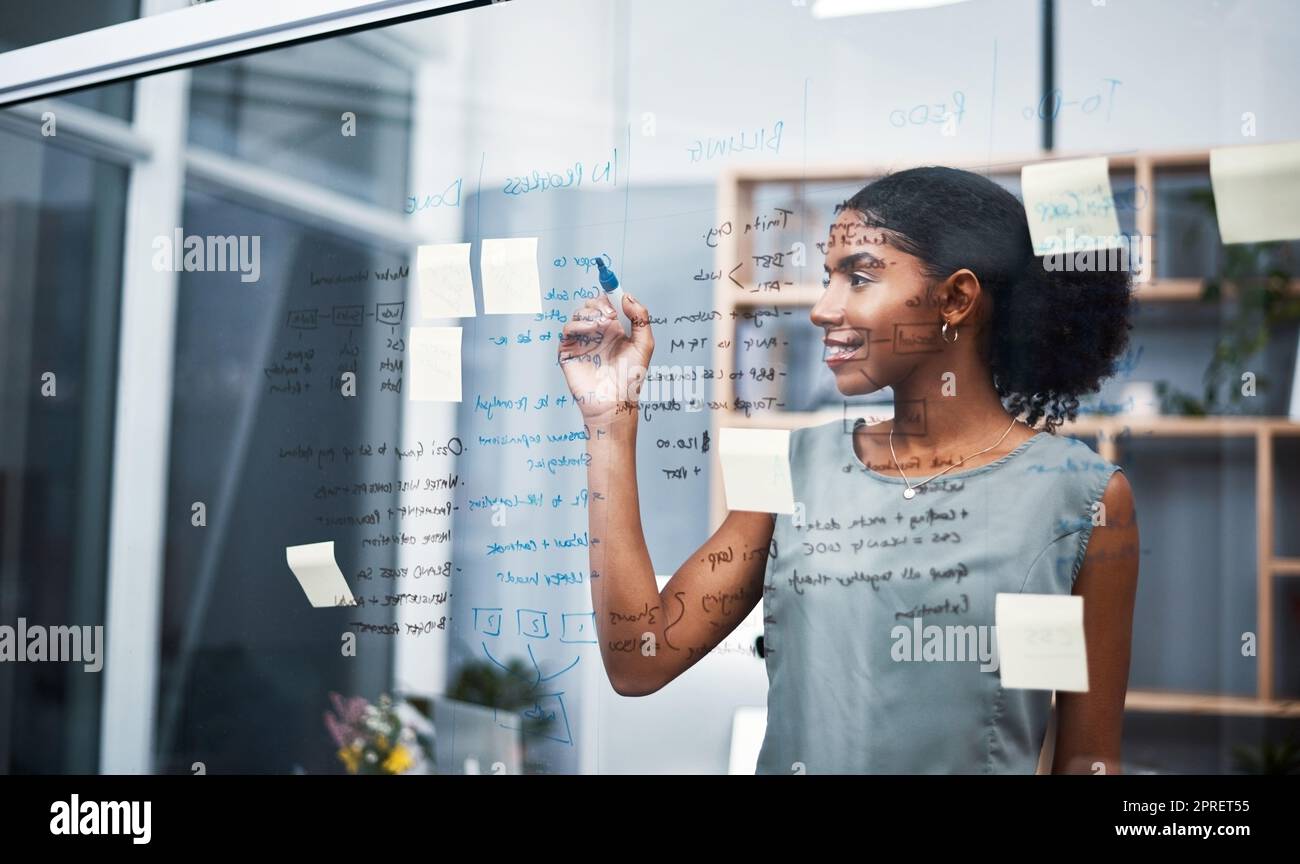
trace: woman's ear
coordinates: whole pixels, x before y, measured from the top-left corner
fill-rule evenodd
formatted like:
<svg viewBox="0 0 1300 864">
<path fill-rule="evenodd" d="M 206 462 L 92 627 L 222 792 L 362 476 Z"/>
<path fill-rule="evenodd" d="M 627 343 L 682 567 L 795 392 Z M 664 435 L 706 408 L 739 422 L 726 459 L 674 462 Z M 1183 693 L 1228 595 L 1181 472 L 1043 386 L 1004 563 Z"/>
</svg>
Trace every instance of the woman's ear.
<svg viewBox="0 0 1300 864">
<path fill-rule="evenodd" d="M 973 322 L 973 316 L 982 292 L 982 287 L 976 275 L 968 269 L 964 268 L 956 271 L 936 287 L 936 305 L 951 326 Z"/>
</svg>

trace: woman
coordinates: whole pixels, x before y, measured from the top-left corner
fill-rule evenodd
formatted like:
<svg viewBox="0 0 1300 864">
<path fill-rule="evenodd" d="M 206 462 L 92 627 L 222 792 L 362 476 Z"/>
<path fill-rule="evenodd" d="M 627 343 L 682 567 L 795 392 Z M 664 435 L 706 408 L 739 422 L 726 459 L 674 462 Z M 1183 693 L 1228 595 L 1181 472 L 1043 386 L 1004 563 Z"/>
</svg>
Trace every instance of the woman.
<svg viewBox="0 0 1300 864">
<path fill-rule="evenodd" d="M 898 172 L 870 184 L 838 208 L 826 245 L 824 292 L 810 316 L 825 332 L 825 360 L 845 397 L 892 387 L 895 419 L 875 425 L 834 423 L 793 431 L 789 451 L 797 513 L 782 515 L 734 511 L 659 592 L 641 527 L 636 478 L 637 393 L 655 346 L 646 308 L 629 295 L 622 302 L 633 329 L 626 338 L 608 299 L 590 300 L 566 327 L 559 360 L 588 427 L 592 594 L 603 660 L 614 690 L 626 696 L 650 694 L 674 679 L 728 635 L 762 599 L 769 692 L 767 730 L 758 764 L 759 773 L 1033 773 L 1046 738 L 1051 692 L 1002 688 L 995 661 L 911 651 L 936 626 L 952 646 L 992 643 L 996 594 L 1071 594 L 1083 597 L 1088 691 L 1058 693 L 1053 772 L 1118 773 L 1138 560 L 1138 539 L 1132 495 L 1123 473 L 1079 441 L 1055 436 L 1055 427 L 1076 415 L 1079 395 L 1097 390 L 1128 341 L 1129 273 L 1047 270 L 1033 252 L 1023 206 L 999 185 L 969 172 L 933 167 Z"/>
</svg>

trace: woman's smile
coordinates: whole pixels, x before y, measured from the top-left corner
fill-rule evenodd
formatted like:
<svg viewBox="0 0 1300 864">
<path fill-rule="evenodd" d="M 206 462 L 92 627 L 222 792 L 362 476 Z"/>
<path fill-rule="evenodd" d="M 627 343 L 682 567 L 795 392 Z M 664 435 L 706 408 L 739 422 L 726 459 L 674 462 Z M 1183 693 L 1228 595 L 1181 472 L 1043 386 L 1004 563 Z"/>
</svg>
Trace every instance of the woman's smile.
<svg viewBox="0 0 1300 864">
<path fill-rule="evenodd" d="M 856 356 L 861 348 L 867 343 L 866 334 L 854 329 L 841 329 L 837 330 L 828 330 L 823 342 L 825 348 L 823 361 L 830 367 L 834 368 L 855 359 L 865 359 Z"/>
</svg>

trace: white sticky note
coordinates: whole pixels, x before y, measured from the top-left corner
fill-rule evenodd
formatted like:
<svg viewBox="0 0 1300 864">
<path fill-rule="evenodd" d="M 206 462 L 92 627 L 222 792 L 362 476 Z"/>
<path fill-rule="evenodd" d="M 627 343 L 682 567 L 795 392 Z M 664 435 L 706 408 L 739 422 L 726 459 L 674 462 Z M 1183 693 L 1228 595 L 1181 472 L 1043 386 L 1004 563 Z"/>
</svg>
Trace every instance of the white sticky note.
<svg viewBox="0 0 1300 864">
<path fill-rule="evenodd" d="M 422 245 L 417 249 L 417 271 L 422 315 L 426 318 L 474 317 L 476 313 L 470 264 L 470 243 Z"/>
<path fill-rule="evenodd" d="M 1108 159 L 1103 157 L 1025 165 L 1021 172 L 1022 195 L 1035 255 L 1069 253 L 1086 249 L 1116 248 L 1123 245 L 1109 175 Z"/>
<path fill-rule="evenodd" d="M 333 541 L 286 547 L 286 557 L 288 565 L 306 594 L 312 606 L 318 608 L 354 605 L 352 593 L 335 561 Z"/>
<path fill-rule="evenodd" d="M 1226 244 L 1300 239 L 1300 142 L 1212 149 L 1210 153 L 1210 171 L 1221 240 Z"/>
<path fill-rule="evenodd" d="M 539 270 L 537 262 L 537 237 L 524 238 L 485 239 L 482 244 L 480 261 L 485 314 L 504 314 L 537 313 L 542 312 Z"/>
<path fill-rule="evenodd" d="M 409 399 L 413 401 L 429 401 L 460 402 L 462 398 L 461 381 L 461 351 L 462 327 L 433 327 L 411 326 L 407 340 L 409 363 Z"/>
<path fill-rule="evenodd" d="M 995 599 L 995 617 L 1001 684 L 1005 688 L 1088 692 L 1088 675 L 1083 620 L 1083 600 L 1082 596 L 998 593 Z"/>
<path fill-rule="evenodd" d="M 722 427 L 719 431 L 719 457 L 721 462 L 727 506 L 730 510 L 793 514 L 795 510 L 789 460 L 789 445 L 790 431 L 786 429 L 763 429 Z"/>
</svg>

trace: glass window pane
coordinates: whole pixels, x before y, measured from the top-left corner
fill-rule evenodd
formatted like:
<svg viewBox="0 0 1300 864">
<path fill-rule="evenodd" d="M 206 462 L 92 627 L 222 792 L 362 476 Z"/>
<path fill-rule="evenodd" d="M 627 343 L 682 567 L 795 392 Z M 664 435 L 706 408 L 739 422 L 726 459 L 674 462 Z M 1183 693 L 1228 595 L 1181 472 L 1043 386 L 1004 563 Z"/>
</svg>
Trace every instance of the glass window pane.
<svg viewBox="0 0 1300 864">
<path fill-rule="evenodd" d="M 30 628 L 80 627 L 84 662 L 0 662 L 0 773 L 85 773 L 97 770 L 102 663 L 109 492 L 112 454 L 117 336 L 126 170 L 31 136 L 0 131 L 0 338 L 0 532 L 0 623 L 15 628 L 22 619 Z M 87 671 L 91 651 L 98 650 L 100 669 Z"/>
<path fill-rule="evenodd" d="M 190 143 L 396 211 L 404 206 L 411 130 L 411 73 L 372 47 L 374 38 L 343 37 L 286 48 L 272 53 L 198 67 L 192 71 Z"/>
<path fill-rule="evenodd" d="M 0 34 L 0 52 L 33 45 L 135 19 L 140 13 L 140 0 L 97 0 L 91 4 L 80 0 L 42 0 L 38 2 L 23 2 L 5 2 L 3 10 L 5 25 Z"/>
<path fill-rule="evenodd" d="M 0 52 L 25 47 L 139 18 L 140 0 L 98 0 L 92 4 L 80 0 L 41 0 L 41 2 L 7 2 L 3 11 L 4 25 L 0 30 Z M 127 81 L 116 84 L 87 89 L 60 97 L 70 103 L 123 119 L 131 119 L 133 84 Z"/>
<path fill-rule="evenodd" d="M 333 540 L 336 559 L 359 596 L 400 595 L 391 579 L 358 581 L 358 575 L 392 568 L 392 546 L 366 544 L 402 526 L 388 515 L 399 502 L 395 492 L 356 495 L 356 483 L 387 487 L 396 480 L 395 437 L 402 393 L 376 390 L 373 377 L 381 371 L 358 362 L 386 349 L 395 329 L 365 318 L 382 301 L 402 302 L 400 283 L 378 298 L 361 283 L 313 284 L 312 277 L 405 267 L 404 251 L 375 247 L 343 234 L 314 229 L 217 188 L 193 184 L 186 189 L 184 230 L 196 236 L 240 234 L 259 238 L 260 279 L 248 283 L 232 272 L 184 272 L 179 287 L 161 668 L 158 760 L 160 770 L 186 771 L 195 760 L 215 771 L 246 773 L 328 773 L 342 770 L 321 720 L 330 690 L 377 699 L 389 674 L 388 639 L 367 636 L 355 659 L 340 652 L 339 638 L 358 617 L 377 627 L 392 623 L 393 607 L 312 609 L 285 562 L 285 547 Z M 349 371 L 362 376 L 362 395 L 352 400 L 340 396 L 340 376 Z M 206 505 L 207 528 L 197 530 L 191 522 L 194 501 Z M 362 455 L 369 440 L 388 455 Z M 355 307 L 357 319 L 335 315 Z M 314 326 L 304 330 L 306 308 Z"/>
<path fill-rule="evenodd" d="M 1237 104 L 1259 113 L 1261 137 L 1286 138 L 1300 126 L 1285 89 L 1240 63 L 1218 91 L 1192 86 L 1172 95 L 1162 81 L 1216 82 L 1222 70 L 1182 45 L 1260 44 L 1273 69 L 1292 69 L 1296 12 L 1271 0 L 1272 26 L 1253 26 L 1236 5 L 1197 0 L 1182 19 L 1157 4 L 1060 5 L 1056 92 L 1041 95 L 1038 0 L 981 0 L 907 12 L 818 19 L 810 4 L 632 0 L 609 4 L 496 4 L 186 69 L 188 106 L 171 128 L 187 146 L 176 231 L 199 239 L 193 264 L 178 266 L 173 392 L 157 397 L 169 420 L 156 718 L 150 728 L 158 772 L 322 773 L 416 771 L 537 773 L 753 771 L 770 684 L 756 638 L 784 635 L 761 604 L 670 686 L 636 700 L 613 695 L 601 649 L 637 652 L 643 630 L 604 646 L 591 589 L 625 574 L 593 573 L 593 548 L 644 548 L 659 589 L 625 619 L 681 614 L 691 597 L 662 590 L 709 539 L 721 495 L 719 428 L 839 422 L 846 405 L 891 405 L 892 389 L 842 394 L 809 308 L 822 297 L 823 241 L 836 206 L 873 177 L 915 164 L 966 166 L 1020 196 L 1020 160 L 1110 154 L 1119 228 L 1131 235 L 1155 209 L 1160 279 L 1216 279 L 1294 267 L 1297 243 L 1250 249 L 1221 245 L 1205 168 L 1159 168 L 1148 190 L 1130 165 L 1168 145 L 1207 150 L 1239 135 Z M 1096 397 L 1083 393 L 1078 437 L 1124 466 L 1144 516 L 1131 691 L 1192 691 L 1254 712 L 1261 681 L 1236 639 L 1258 625 L 1254 434 L 1219 438 L 1203 409 L 1281 425 L 1295 372 L 1296 323 L 1275 323 L 1264 348 L 1249 343 L 1242 303 L 1169 300 L 1187 285 L 1156 285 L 1133 313 L 1129 349 Z M 6 458 L 1 602 L 24 603 L 39 590 L 21 567 L 32 559 L 58 589 L 45 603 L 102 604 L 103 587 L 70 591 L 96 575 L 108 515 L 69 552 L 63 526 L 83 526 L 103 494 L 68 496 L 102 474 L 111 446 L 83 431 L 112 404 L 111 365 L 96 365 L 112 316 L 86 310 L 114 295 L 122 234 L 105 213 L 120 204 L 127 170 L 50 155 L 32 139 L 5 145 L 5 183 L 39 204 L 0 210 L 1 335 L 20 364 L 7 381 Z M 636 459 L 640 531 L 609 538 L 589 514 L 602 474 L 589 470 L 587 428 L 556 357 L 561 333 L 600 292 L 595 259 L 605 260 L 652 314 L 657 348 L 642 397 Z M 0 667 L 0 738 L 13 771 L 96 764 L 84 684 L 31 711 L 5 703 L 45 684 Z M 1191 723 L 1130 710 L 1125 764 L 1158 771 L 1236 770 L 1226 752 L 1247 733 L 1213 717 Z M 535 239 L 540 312 L 488 313 L 487 239 Z M 468 243 L 475 317 L 433 318 L 425 304 L 415 246 Z M 461 369 L 441 368 L 432 383 L 460 383 L 460 402 L 414 400 L 414 327 L 459 327 Z M 404 726 L 428 739 L 369 761 L 344 720 L 387 695 L 398 696 Z M 287 547 L 327 542 L 354 607 L 316 608 L 287 564 Z M 1012 329 L 1009 343 L 1068 368 L 1079 355 L 1051 354 L 1089 322 L 1087 301 L 1052 310 L 1037 290 L 1025 305 L 1066 324 L 1059 341 Z M 77 385 L 77 418 L 33 402 L 31 369 L 68 363 L 109 383 Z M 1297 648 L 1293 590 L 1277 590 L 1273 647 L 1278 694 L 1292 696 Z M 1278 444 L 1276 553 L 1294 557 L 1295 446 Z M 853 489 L 818 532 L 904 522 L 895 502 L 855 501 Z M 32 244 L 67 221 L 81 226 L 98 259 Z M 937 390 L 948 367 L 904 358 L 889 373 L 901 391 L 904 365 Z M 937 326 L 916 303 L 868 327 Z M 939 533 L 900 544 L 959 543 L 987 558 L 1003 546 Z M 1057 153 L 1038 154 L 1044 114 L 1055 115 Z M 63 724 L 62 738 L 17 752 L 43 725 Z M 58 470 L 26 458 L 47 438 Z M 828 649 L 799 671 L 833 675 Z M 856 671 L 838 674 L 845 698 L 858 698 Z M 693 598 L 696 610 L 735 600 L 718 593 Z M 1258 395 L 1240 390 L 1243 371 L 1258 373 Z M 963 203 L 929 200 L 945 220 Z M 715 549 L 715 561 L 765 550 Z M 695 659 L 699 645 L 657 645 Z"/>
</svg>

